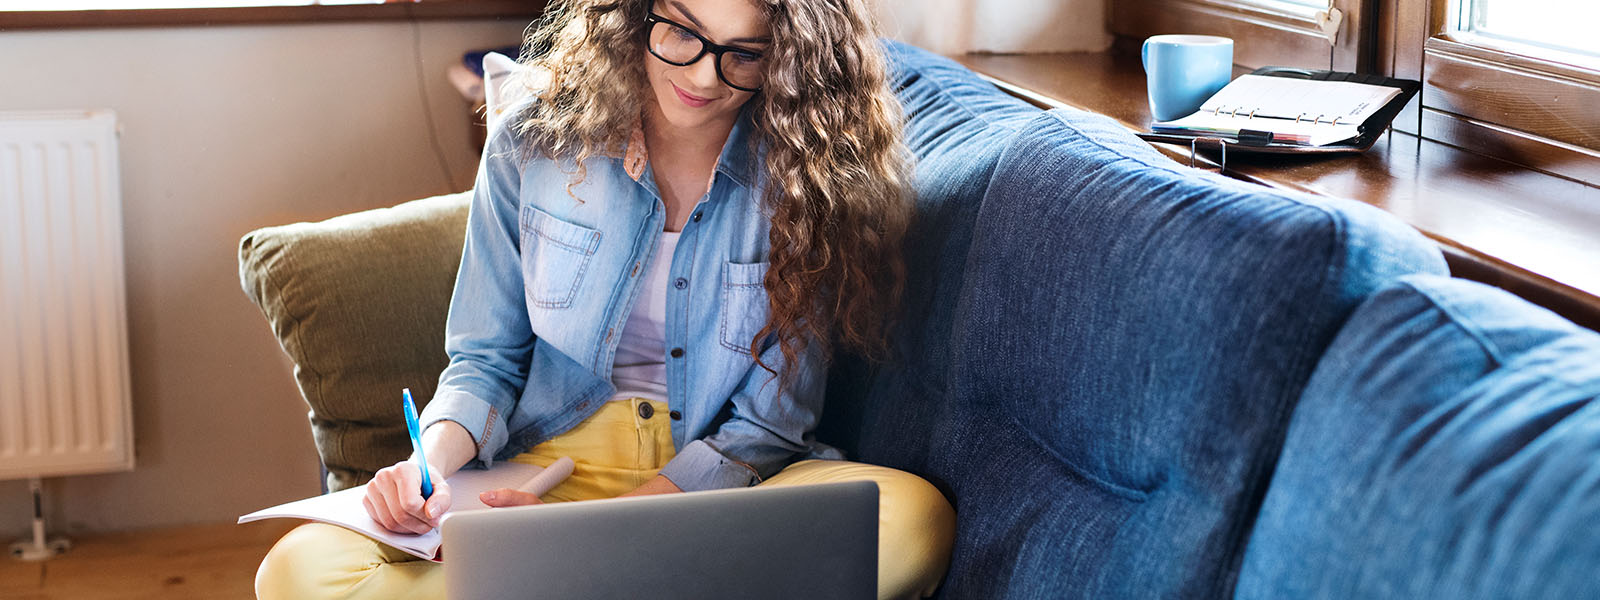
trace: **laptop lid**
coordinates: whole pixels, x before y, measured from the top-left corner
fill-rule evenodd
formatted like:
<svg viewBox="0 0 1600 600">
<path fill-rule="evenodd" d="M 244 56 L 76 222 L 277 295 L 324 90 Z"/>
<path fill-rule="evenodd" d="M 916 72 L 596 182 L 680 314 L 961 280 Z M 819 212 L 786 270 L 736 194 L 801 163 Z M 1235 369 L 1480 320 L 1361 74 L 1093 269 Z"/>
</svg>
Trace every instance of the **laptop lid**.
<svg viewBox="0 0 1600 600">
<path fill-rule="evenodd" d="M 548 599 L 656 598 L 661 599 L 870 599 L 876 596 L 878 529 L 878 488 L 872 481 L 738 489 L 576 502 L 453 513 L 442 524 L 443 556 L 448 596 L 453 600 L 529 598 Z"/>
</svg>

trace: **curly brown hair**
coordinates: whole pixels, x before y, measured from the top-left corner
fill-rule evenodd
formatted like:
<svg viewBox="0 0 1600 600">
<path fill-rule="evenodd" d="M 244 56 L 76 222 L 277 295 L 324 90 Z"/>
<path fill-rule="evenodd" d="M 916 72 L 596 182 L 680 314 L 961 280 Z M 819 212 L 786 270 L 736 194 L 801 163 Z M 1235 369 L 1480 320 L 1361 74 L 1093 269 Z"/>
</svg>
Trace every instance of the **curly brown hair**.
<svg viewBox="0 0 1600 600">
<path fill-rule="evenodd" d="M 759 360 L 761 341 L 775 335 L 786 364 L 793 364 L 810 343 L 821 343 L 822 356 L 830 357 L 837 346 L 878 361 L 888 357 L 887 335 L 904 286 L 905 270 L 900 248 L 910 217 L 910 156 L 902 141 L 902 109 L 887 84 L 886 66 L 876 24 L 863 0 L 750 0 L 760 5 L 769 20 L 772 40 L 765 54 L 766 82 L 745 108 L 753 118 L 752 152 L 764 150 L 765 184 L 762 201 L 771 216 L 769 269 L 763 284 L 769 295 L 770 319 L 751 341 L 752 354 Z M 527 147 L 548 157 L 571 157 L 578 166 L 571 183 L 582 181 L 586 158 L 621 152 L 650 97 L 643 67 L 645 22 L 652 0 L 554 0 L 526 40 L 523 59 L 527 89 L 539 99 L 511 118 Z M 780 384 L 787 386 L 794 375 L 786 370 Z"/>
</svg>

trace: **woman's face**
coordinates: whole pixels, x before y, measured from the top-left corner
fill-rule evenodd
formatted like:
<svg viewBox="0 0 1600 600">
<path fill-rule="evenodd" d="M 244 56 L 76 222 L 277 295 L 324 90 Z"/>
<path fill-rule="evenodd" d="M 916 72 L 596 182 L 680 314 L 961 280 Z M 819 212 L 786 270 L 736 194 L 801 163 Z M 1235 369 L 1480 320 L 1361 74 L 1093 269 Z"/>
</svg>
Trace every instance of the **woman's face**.
<svg viewBox="0 0 1600 600">
<path fill-rule="evenodd" d="M 724 82 L 717 74 L 716 55 L 709 50 L 695 62 L 686 66 L 675 66 L 651 54 L 647 47 L 644 58 L 647 78 L 655 100 L 667 121 L 674 127 L 689 128 L 730 121 L 753 93 L 733 88 Z M 740 80 L 737 72 L 760 72 L 760 63 L 750 63 L 752 56 L 763 54 L 770 44 L 769 26 L 761 9 L 751 0 L 658 0 L 652 7 L 654 14 L 683 26 L 714 44 L 734 47 L 749 52 L 729 52 L 722 58 L 723 74 L 743 87 L 754 87 Z M 660 24 L 650 35 L 647 44 L 675 44 L 681 47 L 696 47 L 699 41 L 681 31 L 673 31 L 668 25 Z"/>
</svg>

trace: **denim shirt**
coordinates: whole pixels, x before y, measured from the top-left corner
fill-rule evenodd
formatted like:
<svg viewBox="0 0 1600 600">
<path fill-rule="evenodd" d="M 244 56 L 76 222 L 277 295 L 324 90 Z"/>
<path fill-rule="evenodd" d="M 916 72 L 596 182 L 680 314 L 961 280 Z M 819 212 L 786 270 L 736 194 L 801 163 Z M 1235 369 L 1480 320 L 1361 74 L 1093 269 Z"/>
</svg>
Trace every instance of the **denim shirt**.
<svg viewBox="0 0 1600 600">
<path fill-rule="evenodd" d="M 624 157 L 601 156 L 588 159 L 585 179 L 567 192 L 576 163 L 537 156 L 520 161 L 517 137 L 500 126 L 486 145 L 470 209 L 463 255 L 446 325 L 448 365 L 422 417 L 424 427 L 445 419 L 461 424 L 477 444 L 476 462 L 485 468 L 571 429 L 598 410 L 615 393 L 610 374 L 621 332 L 651 264 L 665 225 L 665 208 L 645 156 L 642 135 L 636 131 Z M 750 155 L 748 117 L 741 114 L 722 150 L 708 192 L 691 211 L 670 264 L 666 323 L 668 404 L 676 456 L 659 472 L 685 491 L 749 486 L 775 473 L 804 452 L 820 458 L 840 458 L 838 451 L 810 439 L 822 408 L 825 365 L 814 347 L 801 355 L 792 387 L 780 393 L 777 379 L 755 363 L 749 345 L 768 318 L 768 297 L 762 284 L 767 269 L 769 217 L 761 207 L 757 157 Z M 772 335 L 757 348 L 764 363 L 780 371 L 786 366 Z"/>
</svg>

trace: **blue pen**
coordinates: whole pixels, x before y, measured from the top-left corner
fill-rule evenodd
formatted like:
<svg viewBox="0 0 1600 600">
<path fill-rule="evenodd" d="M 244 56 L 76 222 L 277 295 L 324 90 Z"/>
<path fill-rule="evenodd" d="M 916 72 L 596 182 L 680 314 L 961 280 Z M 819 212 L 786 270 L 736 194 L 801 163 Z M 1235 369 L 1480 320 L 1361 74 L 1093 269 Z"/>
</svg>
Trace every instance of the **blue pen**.
<svg viewBox="0 0 1600 600">
<path fill-rule="evenodd" d="M 433 490 L 421 439 L 421 433 L 416 409 L 410 393 L 409 388 L 403 388 L 404 408 L 406 423 L 413 447 L 419 458 L 422 475 L 421 490 L 422 497 L 426 499 L 430 497 Z"/>
</svg>

